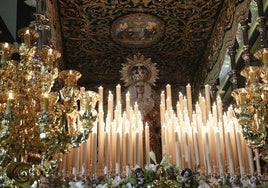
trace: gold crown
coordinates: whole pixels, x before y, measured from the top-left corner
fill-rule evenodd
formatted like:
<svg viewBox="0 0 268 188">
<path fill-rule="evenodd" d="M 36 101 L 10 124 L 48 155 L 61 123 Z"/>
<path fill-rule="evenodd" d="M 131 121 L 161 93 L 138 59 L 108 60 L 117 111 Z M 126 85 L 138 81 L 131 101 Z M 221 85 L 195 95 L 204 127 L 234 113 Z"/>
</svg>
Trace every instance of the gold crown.
<svg viewBox="0 0 268 188">
<path fill-rule="evenodd" d="M 148 80 L 149 75 L 148 74 L 149 72 L 145 66 L 141 65 L 136 65 L 138 66 L 133 66 L 131 70 L 130 71 L 131 78 L 133 82 L 142 81 Z"/>
</svg>

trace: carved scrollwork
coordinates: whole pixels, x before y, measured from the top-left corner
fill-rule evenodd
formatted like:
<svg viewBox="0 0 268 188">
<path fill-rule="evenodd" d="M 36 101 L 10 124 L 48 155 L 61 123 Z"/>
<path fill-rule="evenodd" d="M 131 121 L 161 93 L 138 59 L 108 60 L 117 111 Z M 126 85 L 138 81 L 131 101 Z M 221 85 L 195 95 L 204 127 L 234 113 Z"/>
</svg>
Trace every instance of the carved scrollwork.
<svg viewBox="0 0 268 188">
<path fill-rule="evenodd" d="M 233 44 L 235 40 L 237 30 L 239 22 L 243 18 L 248 15 L 248 9 L 250 1 L 248 0 L 240 0 L 232 1 L 234 0 L 229 0 L 224 3 L 222 10 L 219 15 L 210 40 L 209 40 L 205 54 L 203 57 L 203 60 L 207 60 L 207 65 L 199 67 L 198 76 L 196 79 L 196 85 L 200 85 L 203 82 L 207 84 L 213 85 L 217 81 L 226 52 L 227 47 Z"/>
<path fill-rule="evenodd" d="M 159 81 L 166 83 L 188 83 L 194 80 L 196 70 L 201 68 L 198 66 L 212 67 L 211 60 L 209 65 L 206 65 L 206 59 L 200 59 L 204 54 L 204 49 L 208 47 L 212 49 L 211 55 L 217 50 L 223 39 L 215 38 L 214 42 L 207 42 L 211 37 L 212 31 L 217 32 L 217 35 L 224 35 L 224 31 L 229 28 L 233 19 L 235 7 L 240 1 L 204 0 L 173 1 L 169 0 L 164 1 L 152 0 L 126 0 L 122 1 L 102 0 L 81 1 L 75 0 L 59 0 L 59 8 L 63 38 L 65 48 L 66 62 L 70 68 L 76 68 L 84 75 L 90 75 L 94 69 L 94 77 L 82 77 L 80 82 L 89 83 L 98 83 L 100 79 L 104 82 L 118 82 L 120 79 L 119 75 L 120 65 L 125 62 L 125 59 L 139 51 L 147 57 L 151 57 L 153 62 L 157 63 L 160 68 Z M 163 21 L 164 28 L 161 30 L 162 35 L 157 42 L 149 46 L 127 46 L 114 40 L 112 33 L 112 26 L 117 18 L 137 14 L 151 15 Z M 171 70 L 180 70 L 180 74 L 176 73 L 173 74 Z M 219 15 L 221 7 L 225 12 Z M 115 80 L 106 79 L 108 71 L 109 77 Z M 213 54 L 211 58 L 215 58 Z"/>
<path fill-rule="evenodd" d="M 24 187 L 28 187 L 33 184 L 34 180 L 34 176 L 36 175 L 38 175 L 33 173 L 34 170 L 33 170 L 31 165 L 27 163 L 19 162 L 14 162 L 10 164 L 7 169 L 7 176 L 11 178 L 13 181 L 13 179 L 15 180 L 17 185 L 20 186 Z"/>
</svg>

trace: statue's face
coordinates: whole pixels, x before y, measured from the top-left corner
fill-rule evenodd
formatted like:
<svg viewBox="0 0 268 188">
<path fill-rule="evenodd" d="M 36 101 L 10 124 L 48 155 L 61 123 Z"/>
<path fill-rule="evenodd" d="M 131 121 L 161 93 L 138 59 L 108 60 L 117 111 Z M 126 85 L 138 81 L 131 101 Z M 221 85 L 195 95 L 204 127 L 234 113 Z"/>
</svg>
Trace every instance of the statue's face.
<svg viewBox="0 0 268 188">
<path fill-rule="evenodd" d="M 143 87 L 145 87 L 143 82 L 139 82 L 135 84 L 137 94 L 144 94 L 145 88 Z"/>
</svg>

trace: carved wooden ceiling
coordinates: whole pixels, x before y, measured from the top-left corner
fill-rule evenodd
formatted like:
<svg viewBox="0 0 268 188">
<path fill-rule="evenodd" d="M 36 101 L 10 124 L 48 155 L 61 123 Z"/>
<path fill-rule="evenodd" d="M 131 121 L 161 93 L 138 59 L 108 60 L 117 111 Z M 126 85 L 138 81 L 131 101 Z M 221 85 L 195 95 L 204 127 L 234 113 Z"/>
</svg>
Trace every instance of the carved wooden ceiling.
<svg viewBox="0 0 268 188">
<path fill-rule="evenodd" d="M 83 75 L 79 82 L 84 85 L 116 84 L 121 83 L 121 79 L 120 71 L 124 63 L 135 54 L 140 53 L 157 65 L 156 66 L 159 71 L 158 79 L 155 85 L 162 85 L 169 84 L 186 86 L 189 83 L 197 82 L 201 84 L 205 81 L 207 75 L 212 69 L 217 60 L 218 55 L 223 42 L 224 32 L 230 28 L 232 24 L 235 10 L 237 5 L 244 1 L 242 0 L 179 0 L 175 1 L 169 0 L 58 0 L 57 4 L 58 8 L 62 39 L 64 63 L 66 68 L 79 70 Z M 215 75 L 219 73 L 219 68 L 215 71 Z"/>
</svg>

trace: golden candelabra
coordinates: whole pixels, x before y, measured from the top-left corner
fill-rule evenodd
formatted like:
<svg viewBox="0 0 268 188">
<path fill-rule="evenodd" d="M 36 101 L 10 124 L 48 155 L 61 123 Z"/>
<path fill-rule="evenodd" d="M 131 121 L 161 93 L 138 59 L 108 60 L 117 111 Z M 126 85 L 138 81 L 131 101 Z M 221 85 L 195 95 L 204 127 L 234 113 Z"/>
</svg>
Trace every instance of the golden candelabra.
<svg viewBox="0 0 268 188">
<path fill-rule="evenodd" d="M 7 43 L 1 43 L 0 82 L 0 152 L 0 184 L 9 187 L 27 187 L 31 185 L 42 176 L 48 177 L 54 174 L 58 166 L 59 160 L 55 154 L 68 152 L 73 147 L 79 147 L 79 144 L 85 142 L 87 139 L 92 127 L 92 123 L 96 120 L 97 114 L 94 108 L 98 99 L 98 94 L 91 91 L 87 91 L 83 88 L 79 89 L 77 86 L 77 81 L 82 74 L 74 70 L 65 70 L 59 73 L 56 64 L 56 60 L 60 57 L 60 53 L 49 46 L 45 46 L 39 50 L 36 44 L 39 34 L 34 30 L 30 28 L 23 28 L 18 32 L 24 42 L 17 49 L 14 45 Z M 56 78 L 64 80 L 64 87 L 57 92 L 53 92 L 53 86 Z M 12 60 L 12 55 L 17 53 L 21 56 L 19 61 Z"/>
<path fill-rule="evenodd" d="M 237 105 L 236 111 L 239 117 L 239 122 L 242 127 L 242 132 L 249 146 L 254 149 L 261 148 L 261 155 L 264 160 L 268 161 L 267 133 L 268 121 L 267 117 L 268 117 L 268 48 L 263 48 L 254 54 L 256 58 L 262 62 L 262 66 L 249 66 L 241 71 L 241 75 L 246 78 L 246 84 L 245 88 L 240 88 L 236 89 L 232 92 L 232 96 L 235 98 Z"/>
<path fill-rule="evenodd" d="M 242 56 L 245 62 L 245 68 L 241 71 L 241 75 L 245 78 L 245 87 L 236 89 L 232 92 L 232 96 L 235 98 L 237 105 L 236 111 L 239 119 L 239 122 L 242 127 L 242 131 L 243 135 L 246 140 L 249 147 L 260 150 L 260 155 L 264 161 L 268 161 L 268 139 L 267 135 L 268 121 L 268 62 L 267 25 L 267 19 L 265 16 L 263 8 L 263 0 L 255 0 L 258 10 L 258 16 L 256 20 L 258 23 L 256 28 L 259 32 L 260 36 L 260 40 L 259 40 L 261 49 L 254 53 L 255 58 L 258 60 L 258 64 L 253 64 L 253 60 L 252 56 L 250 52 L 250 46 L 248 36 L 248 32 L 249 28 L 248 24 L 249 20 L 247 19 L 241 22 L 241 29 L 243 33 L 243 39 L 244 43 L 243 48 L 243 54 Z"/>
</svg>

